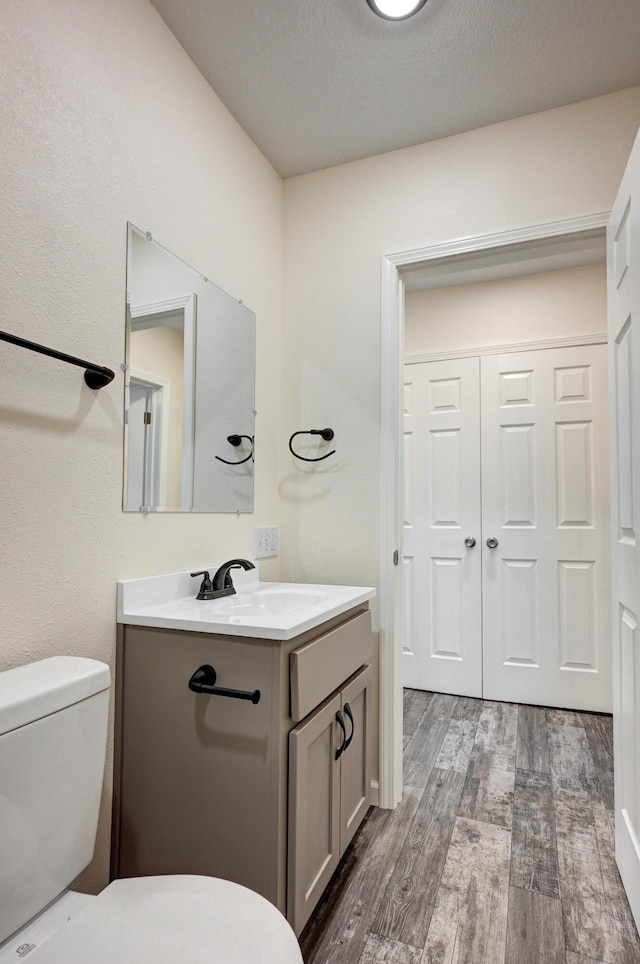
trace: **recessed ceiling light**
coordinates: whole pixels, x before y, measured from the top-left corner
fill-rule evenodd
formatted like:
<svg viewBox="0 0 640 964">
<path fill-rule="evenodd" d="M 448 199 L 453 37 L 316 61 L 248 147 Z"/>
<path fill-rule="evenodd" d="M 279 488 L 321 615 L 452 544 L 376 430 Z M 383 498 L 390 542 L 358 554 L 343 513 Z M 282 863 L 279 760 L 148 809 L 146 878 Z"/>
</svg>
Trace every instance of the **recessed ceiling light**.
<svg viewBox="0 0 640 964">
<path fill-rule="evenodd" d="M 407 19 L 419 11 L 425 4 L 427 0 L 366 0 L 373 11 L 379 16 L 384 19 L 391 20 L 402 20 Z"/>
</svg>

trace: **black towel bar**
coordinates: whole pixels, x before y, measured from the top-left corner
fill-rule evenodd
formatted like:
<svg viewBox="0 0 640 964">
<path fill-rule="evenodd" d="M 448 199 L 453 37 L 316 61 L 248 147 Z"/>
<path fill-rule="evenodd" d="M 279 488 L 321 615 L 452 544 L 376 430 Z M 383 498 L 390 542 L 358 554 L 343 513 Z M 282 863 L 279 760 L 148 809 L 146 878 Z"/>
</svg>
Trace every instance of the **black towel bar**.
<svg viewBox="0 0 640 964">
<path fill-rule="evenodd" d="M 188 684 L 190 690 L 197 693 L 203 693 L 208 695 L 221 696 L 250 701 L 255 705 L 260 701 L 261 695 L 260 690 L 248 691 L 244 691 L 215 686 L 216 678 L 216 673 L 214 668 L 210 665 L 204 664 L 193 673 Z"/>
<path fill-rule="evenodd" d="M 28 349 L 85 369 L 84 378 L 87 385 L 92 389 L 96 390 L 106 386 L 114 379 L 115 374 L 111 369 L 91 363 L 71 355 L 54 350 L 0 330 L 0 339 L 20 347 Z"/>
</svg>

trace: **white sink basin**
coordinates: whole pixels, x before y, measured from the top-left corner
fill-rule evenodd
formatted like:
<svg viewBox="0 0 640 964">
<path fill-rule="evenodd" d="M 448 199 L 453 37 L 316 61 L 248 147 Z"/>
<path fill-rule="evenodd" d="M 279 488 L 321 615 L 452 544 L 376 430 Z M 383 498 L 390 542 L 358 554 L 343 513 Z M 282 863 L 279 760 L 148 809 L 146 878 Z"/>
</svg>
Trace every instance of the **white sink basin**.
<svg viewBox="0 0 640 964">
<path fill-rule="evenodd" d="M 258 581 L 256 569 L 246 573 L 233 571 L 236 594 L 209 601 L 196 599 L 197 586 L 188 572 L 183 572 L 118 582 L 118 623 L 218 634 L 288 640 L 367 601 L 375 595 L 375 589 L 368 587 L 339 586 L 295 583 L 265 583 Z M 208 570 L 215 572 L 218 566 L 211 565 Z"/>
<path fill-rule="evenodd" d="M 235 596 L 225 597 L 211 603 L 212 610 L 221 615 L 240 616 L 280 615 L 298 613 L 326 602 L 328 598 L 328 593 L 315 592 L 295 587 L 262 589 L 254 591 L 237 591 Z"/>
</svg>

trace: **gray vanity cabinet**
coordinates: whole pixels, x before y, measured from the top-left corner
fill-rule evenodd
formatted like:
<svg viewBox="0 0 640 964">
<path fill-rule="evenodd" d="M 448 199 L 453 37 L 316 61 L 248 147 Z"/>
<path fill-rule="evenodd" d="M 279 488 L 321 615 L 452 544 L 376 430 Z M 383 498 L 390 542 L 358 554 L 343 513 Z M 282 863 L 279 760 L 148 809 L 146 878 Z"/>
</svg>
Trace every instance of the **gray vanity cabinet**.
<svg viewBox="0 0 640 964">
<path fill-rule="evenodd" d="M 372 670 L 363 666 L 371 655 L 370 614 L 366 606 L 360 606 L 291 640 L 276 640 L 120 624 L 117 643 L 112 877 L 186 873 L 218 876 L 238 882 L 262 894 L 284 912 L 298 933 L 323 889 L 318 886 L 301 909 L 294 895 L 317 855 L 328 848 L 323 824 L 307 810 L 323 780 L 330 780 L 337 794 L 331 820 L 336 822 L 336 842 L 330 845 L 333 868 L 369 806 L 368 687 Z M 192 692 L 187 684 L 194 671 L 205 664 L 215 667 L 216 686 L 245 691 L 260 690 L 259 703 Z M 354 719 L 353 739 L 334 769 L 327 766 L 330 756 L 342 744 L 335 713 L 343 710 L 348 702 Z M 327 732 L 314 747 L 311 739 L 305 764 L 290 738 L 290 731 L 312 733 L 329 705 Z M 326 756 L 319 751 L 324 739 Z"/>
<path fill-rule="evenodd" d="M 371 666 L 365 666 L 289 734 L 289 800 L 294 803 L 289 815 L 288 854 L 288 917 L 296 933 L 300 933 L 333 874 L 342 855 L 368 810 L 370 781 L 368 740 L 372 675 Z"/>
</svg>

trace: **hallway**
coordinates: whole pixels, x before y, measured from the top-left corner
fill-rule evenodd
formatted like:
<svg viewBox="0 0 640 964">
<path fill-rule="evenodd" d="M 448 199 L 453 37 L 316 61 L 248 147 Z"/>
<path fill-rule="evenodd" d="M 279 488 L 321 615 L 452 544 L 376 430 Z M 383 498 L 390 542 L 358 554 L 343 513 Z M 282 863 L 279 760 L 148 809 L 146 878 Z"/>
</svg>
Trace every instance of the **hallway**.
<svg viewBox="0 0 640 964">
<path fill-rule="evenodd" d="M 640 943 L 613 858 L 613 756 L 612 717 L 404 690 L 404 798 L 395 812 L 374 809 L 353 843 L 300 940 L 305 964 L 561 964 L 633 964 L 640 961 Z"/>
</svg>

